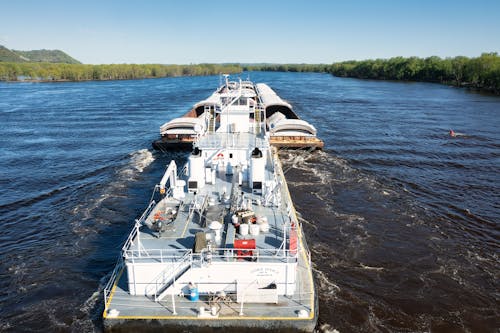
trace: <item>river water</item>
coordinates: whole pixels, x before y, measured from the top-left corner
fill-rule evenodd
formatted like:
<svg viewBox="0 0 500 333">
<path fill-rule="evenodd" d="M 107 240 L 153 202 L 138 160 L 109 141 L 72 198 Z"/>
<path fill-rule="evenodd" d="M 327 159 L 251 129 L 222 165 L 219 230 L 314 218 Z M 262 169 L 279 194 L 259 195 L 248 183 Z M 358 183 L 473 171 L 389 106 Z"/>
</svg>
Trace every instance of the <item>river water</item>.
<svg viewBox="0 0 500 333">
<path fill-rule="evenodd" d="M 281 154 L 290 189 L 303 223 L 312 255 L 320 302 L 319 332 L 496 332 L 500 329 L 499 260 L 500 230 L 500 98 L 435 84 L 386 82 L 336 78 L 327 74 L 250 72 L 252 81 L 267 83 L 292 104 L 300 116 L 315 125 L 326 149 L 312 154 L 301 152 L 285 152 Z M 146 206 L 153 187 L 159 180 L 170 159 L 184 160 L 185 153 L 158 154 L 150 148 L 161 124 L 184 113 L 196 102 L 207 97 L 219 83 L 219 77 L 212 76 L 123 81 L 68 83 L 0 83 L 0 332 L 101 332 L 102 290 L 134 221 Z M 459 134 L 455 138 L 448 135 L 450 128 Z"/>
</svg>

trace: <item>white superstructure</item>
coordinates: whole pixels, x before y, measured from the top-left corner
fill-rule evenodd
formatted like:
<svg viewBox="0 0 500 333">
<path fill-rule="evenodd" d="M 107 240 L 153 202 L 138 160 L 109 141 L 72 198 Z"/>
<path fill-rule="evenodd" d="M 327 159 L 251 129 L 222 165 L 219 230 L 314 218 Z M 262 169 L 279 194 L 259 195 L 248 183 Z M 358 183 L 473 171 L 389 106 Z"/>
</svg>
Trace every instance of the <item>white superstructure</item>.
<svg viewBox="0 0 500 333">
<path fill-rule="evenodd" d="M 322 149 L 324 143 L 316 137 L 316 130 L 314 126 L 298 117 L 290 104 L 279 97 L 268 85 L 261 83 L 254 85 L 249 81 L 240 81 L 238 82 L 227 82 L 206 99 L 195 104 L 191 110 L 182 117 L 173 119 L 164 124 L 160 128 L 161 139 L 154 142 L 152 147 L 162 151 L 183 149 L 190 148 L 195 139 L 206 131 L 214 132 L 216 127 L 228 131 L 243 132 L 247 130 L 244 126 L 252 126 L 257 123 L 265 122 L 262 130 L 269 131 L 270 145 L 279 148 L 291 148 Z M 253 114 L 255 122 L 248 124 L 247 113 Z M 231 112 L 228 117 L 227 103 L 231 103 Z M 235 94 L 239 94 L 239 98 L 234 100 Z"/>
</svg>

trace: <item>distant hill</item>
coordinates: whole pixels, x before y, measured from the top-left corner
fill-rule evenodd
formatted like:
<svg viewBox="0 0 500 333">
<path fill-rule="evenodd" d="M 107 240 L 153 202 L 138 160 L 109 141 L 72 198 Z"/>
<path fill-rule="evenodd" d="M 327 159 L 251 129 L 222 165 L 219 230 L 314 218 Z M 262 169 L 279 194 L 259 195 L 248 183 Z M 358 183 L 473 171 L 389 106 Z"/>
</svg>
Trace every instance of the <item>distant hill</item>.
<svg viewBox="0 0 500 333">
<path fill-rule="evenodd" d="M 26 59 L 30 62 L 43 62 L 59 63 L 78 64 L 82 63 L 73 58 L 64 52 L 60 50 L 47 50 L 43 49 L 41 50 L 23 51 L 15 50 L 11 50 Z"/>
<path fill-rule="evenodd" d="M 0 62 L 40 62 L 59 63 L 78 64 L 82 63 L 60 50 L 44 50 L 46 49 L 29 51 L 11 50 L 1 45 L 0 46 Z"/>
<path fill-rule="evenodd" d="M 0 46 L 0 62 L 25 62 L 25 60 L 18 54 L 1 45 Z"/>
</svg>

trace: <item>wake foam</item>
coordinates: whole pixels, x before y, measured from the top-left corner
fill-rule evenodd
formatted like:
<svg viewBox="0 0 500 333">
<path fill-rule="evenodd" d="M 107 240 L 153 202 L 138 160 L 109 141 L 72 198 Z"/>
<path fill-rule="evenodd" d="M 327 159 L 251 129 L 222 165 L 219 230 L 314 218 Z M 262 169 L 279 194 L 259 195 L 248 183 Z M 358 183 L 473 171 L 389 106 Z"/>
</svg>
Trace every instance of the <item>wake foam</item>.
<svg viewBox="0 0 500 333">
<path fill-rule="evenodd" d="M 331 325 L 327 324 L 321 324 L 319 327 L 319 331 L 317 332 L 326 333 L 341 333 L 336 329 L 334 329 Z"/>
<path fill-rule="evenodd" d="M 130 153 L 127 160 L 127 164 L 117 169 L 112 177 L 114 179 L 98 190 L 92 190 L 87 194 L 87 198 L 83 198 L 80 203 L 73 208 L 72 212 L 76 217 L 73 222 L 73 231 L 78 234 L 85 235 L 88 233 L 97 232 L 95 228 L 95 223 L 107 225 L 111 223 L 106 219 L 100 219 L 96 218 L 96 211 L 102 209 L 103 203 L 110 199 L 119 198 L 127 198 L 126 189 L 131 181 L 136 181 L 141 173 L 149 166 L 153 163 L 155 159 L 151 151 L 147 149 L 143 149 Z M 87 220 L 95 220 L 91 225 L 85 226 Z"/>
<path fill-rule="evenodd" d="M 155 159 L 152 153 L 152 152 L 147 149 L 142 149 L 137 151 L 130 154 L 131 165 L 137 172 L 142 173 L 146 167 L 148 167 Z"/>
</svg>

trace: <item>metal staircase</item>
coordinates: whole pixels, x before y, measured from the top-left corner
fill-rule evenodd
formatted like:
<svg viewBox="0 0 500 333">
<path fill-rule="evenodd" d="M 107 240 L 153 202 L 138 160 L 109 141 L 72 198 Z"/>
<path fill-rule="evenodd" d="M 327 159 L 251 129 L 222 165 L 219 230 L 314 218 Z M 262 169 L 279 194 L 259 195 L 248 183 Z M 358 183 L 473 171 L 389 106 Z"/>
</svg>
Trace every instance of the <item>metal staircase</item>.
<svg viewBox="0 0 500 333">
<path fill-rule="evenodd" d="M 168 294 L 168 290 L 170 286 L 174 284 L 178 278 L 182 276 L 192 265 L 192 256 L 191 251 L 185 253 L 179 261 L 175 262 L 175 266 L 169 266 L 157 275 L 153 280 L 146 288 L 146 293 L 153 296 L 155 302 L 159 302 Z"/>
</svg>

